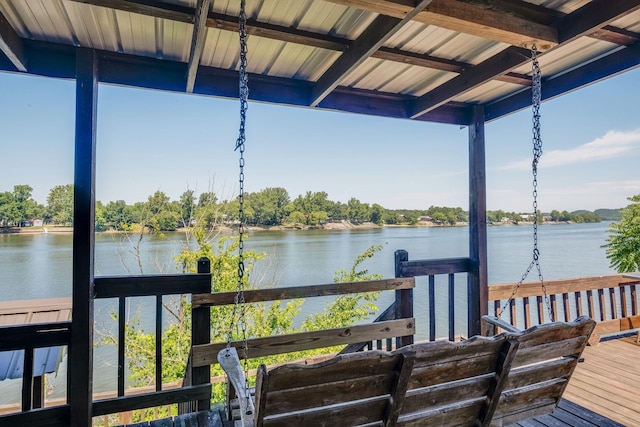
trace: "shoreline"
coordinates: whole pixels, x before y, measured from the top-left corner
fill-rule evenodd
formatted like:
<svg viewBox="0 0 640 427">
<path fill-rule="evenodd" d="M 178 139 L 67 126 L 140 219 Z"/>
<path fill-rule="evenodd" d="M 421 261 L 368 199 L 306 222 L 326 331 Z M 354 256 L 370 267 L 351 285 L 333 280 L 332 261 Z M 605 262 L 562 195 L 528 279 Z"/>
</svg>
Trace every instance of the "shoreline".
<svg viewBox="0 0 640 427">
<path fill-rule="evenodd" d="M 246 226 L 247 231 L 254 232 L 312 230 L 346 230 L 387 228 L 407 228 L 468 227 L 469 222 L 459 222 L 454 225 L 446 224 L 439 224 L 432 221 L 419 221 L 414 224 L 389 224 L 379 225 L 369 222 L 358 224 L 354 224 L 348 221 L 341 221 L 328 223 L 316 226 L 306 226 L 302 225 L 292 226 Z M 44 234 L 53 233 L 57 234 L 68 233 L 73 233 L 73 227 L 57 226 L 33 226 L 31 227 L 4 227 L 0 228 L 0 234 Z M 488 227 L 501 226 L 528 226 L 533 225 L 533 222 L 522 221 L 518 223 L 504 222 L 487 224 Z M 546 221 L 539 225 L 579 224 L 571 221 L 564 221 L 558 222 Z M 236 229 L 228 226 L 220 226 L 215 229 L 220 232 L 227 233 L 233 232 Z M 111 230 L 99 231 L 95 233 L 116 234 L 122 233 L 121 231 Z M 173 232 L 184 232 L 185 228 L 178 228 Z"/>
</svg>

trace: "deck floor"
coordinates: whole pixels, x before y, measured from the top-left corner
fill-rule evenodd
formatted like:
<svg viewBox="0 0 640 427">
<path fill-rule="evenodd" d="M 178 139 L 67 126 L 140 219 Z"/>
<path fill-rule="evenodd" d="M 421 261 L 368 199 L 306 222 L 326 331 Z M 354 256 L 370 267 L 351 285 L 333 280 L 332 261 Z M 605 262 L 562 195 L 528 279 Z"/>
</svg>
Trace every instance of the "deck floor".
<svg viewBox="0 0 640 427">
<path fill-rule="evenodd" d="M 564 399 L 562 399 L 558 407 L 553 414 L 542 416 L 512 425 L 511 427 L 619 427 L 622 425 Z M 131 425 L 127 427 L 232 427 L 232 423 L 227 421 L 223 405 L 216 405 L 211 411 L 205 412 L 181 415 L 172 419 L 165 419 Z"/>
<path fill-rule="evenodd" d="M 633 344 L 631 339 L 625 340 L 617 339 L 603 342 L 596 346 L 586 348 L 583 354 L 585 361 L 579 364 L 564 394 L 564 398 L 626 426 L 640 426 L 640 370 L 638 362 L 640 358 L 640 346 Z"/>
</svg>

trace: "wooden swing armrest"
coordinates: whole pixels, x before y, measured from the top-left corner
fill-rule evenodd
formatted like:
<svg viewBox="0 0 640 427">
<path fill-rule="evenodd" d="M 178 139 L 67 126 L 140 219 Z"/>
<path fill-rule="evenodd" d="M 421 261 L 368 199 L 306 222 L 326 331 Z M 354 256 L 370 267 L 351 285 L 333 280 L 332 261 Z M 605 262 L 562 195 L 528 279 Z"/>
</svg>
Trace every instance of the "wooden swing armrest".
<svg viewBox="0 0 640 427">
<path fill-rule="evenodd" d="M 240 406 L 241 425 L 244 427 L 254 427 L 255 408 L 254 403 L 249 391 L 246 386 L 246 380 L 236 349 L 233 347 L 223 349 L 219 352 L 217 358 L 220 365 L 227 375 L 229 382 L 235 390 L 237 395 Z"/>
<path fill-rule="evenodd" d="M 513 333 L 521 333 L 522 331 L 516 327 L 505 321 L 497 317 L 488 315 L 483 315 L 482 320 L 487 324 L 487 336 L 491 336 L 496 335 L 496 328 L 501 328 L 503 331 Z"/>
</svg>

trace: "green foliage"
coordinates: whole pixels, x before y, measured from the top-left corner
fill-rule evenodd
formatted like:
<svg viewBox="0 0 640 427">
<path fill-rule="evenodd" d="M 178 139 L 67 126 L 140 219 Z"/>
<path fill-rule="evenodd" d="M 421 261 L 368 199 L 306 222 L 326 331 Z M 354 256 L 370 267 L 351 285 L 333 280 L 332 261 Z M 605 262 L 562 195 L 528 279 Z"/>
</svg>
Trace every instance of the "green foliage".
<svg viewBox="0 0 640 427">
<path fill-rule="evenodd" d="M 7 226 L 9 225 L 18 226 L 21 221 L 32 219 L 44 215 L 44 207 L 40 205 L 33 199 L 31 194 L 34 189 L 28 185 L 15 185 L 13 192 L 6 192 L 0 193 L 0 225 Z"/>
<path fill-rule="evenodd" d="M 348 210 L 347 211 L 349 220 L 358 223 L 369 221 L 371 216 L 370 211 L 370 206 L 366 203 L 360 202 L 357 198 L 351 197 L 347 203 Z"/>
<path fill-rule="evenodd" d="M 439 221 L 450 225 L 454 225 L 459 222 L 468 222 L 468 213 L 459 207 L 453 208 L 447 207 L 431 206 L 427 209 L 426 214 L 436 221 Z"/>
<path fill-rule="evenodd" d="M 627 199 L 632 203 L 625 208 L 621 210 L 621 217 L 620 221 L 612 223 L 606 243 L 603 247 L 606 248 L 606 254 L 612 268 L 616 269 L 619 273 L 636 271 L 640 270 L 640 194 Z"/>
<path fill-rule="evenodd" d="M 65 225 L 71 225 L 73 221 L 73 208 L 74 189 L 72 184 L 68 184 L 66 185 L 60 185 L 56 186 L 51 189 L 47 198 L 47 215 L 53 223 Z"/>
<path fill-rule="evenodd" d="M 303 213 L 299 211 L 294 211 L 289 214 L 286 220 L 287 223 L 292 224 L 306 224 L 307 220 L 307 219 Z"/>
<path fill-rule="evenodd" d="M 259 192 L 250 194 L 249 200 L 254 214 L 252 223 L 269 226 L 281 224 L 286 216 L 286 206 L 290 203 L 290 199 L 287 190 L 280 187 L 274 188 L 266 188 Z"/>
</svg>

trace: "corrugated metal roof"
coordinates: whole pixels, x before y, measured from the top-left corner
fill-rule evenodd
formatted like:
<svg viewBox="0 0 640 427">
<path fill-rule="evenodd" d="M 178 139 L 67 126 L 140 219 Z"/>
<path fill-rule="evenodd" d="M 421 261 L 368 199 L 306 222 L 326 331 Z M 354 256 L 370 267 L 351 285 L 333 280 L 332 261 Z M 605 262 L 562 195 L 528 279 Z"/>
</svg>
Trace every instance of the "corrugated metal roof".
<svg viewBox="0 0 640 427">
<path fill-rule="evenodd" d="M 92 0 L 0 0 L 0 11 L 20 38 L 83 47 L 173 61 L 189 63 L 194 27 L 196 0 L 171 0 L 142 3 L 125 0 L 113 3 L 113 8 L 89 4 Z M 350 56 L 350 48 L 383 12 L 399 17 L 407 10 L 399 2 L 340 0 L 247 0 L 247 15 L 254 30 L 249 30 L 248 68 L 251 73 L 305 82 L 303 89 L 318 81 L 343 55 Z M 396 57 L 376 56 L 358 59 L 339 76 L 338 85 L 359 90 L 378 92 L 420 97 L 455 78 L 461 71 L 473 73 L 473 68 L 504 53 L 512 44 L 496 41 L 496 32 L 477 25 L 470 32 L 456 24 L 455 30 L 431 24 L 426 15 L 407 23 L 381 44 Z M 584 36 L 542 54 L 540 60 L 544 78 L 552 78 L 621 48 L 607 40 L 626 39 L 628 44 L 637 42 L 640 29 L 640 11 L 630 6 L 630 12 L 609 23 L 614 29 L 600 39 Z M 199 65 L 217 70 L 238 71 L 239 51 L 236 20 L 239 10 L 240 0 L 215 0 L 213 4 Z M 547 26 L 593 2 L 586 0 L 524 0 L 521 6 L 518 2 L 483 5 L 472 1 L 463 4 L 479 8 L 477 12 L 503 13 L 510 3 L 514 8 L 513 14 L 536 25 Z M 519 78 L 530 73 L 530 65 L 525 62 L 507 71 L 518 74 L 511 79 L 496 79 L 501 73 L 466 88 L 463 84 L 449 101 L 486 104 L 520 92 L 527 82 L 516 84 Z M 402 54 L 420 56 L 442 62 L 442 66 L 424 65 L 410 59 L 402 61 Z M 441 6 L 453 7 L 452 0 L 433 0 Z M 99 5 L 109 5 L 101 0 L 93 0 Z M 505 14 L 503 19 L 510 20 L 512 15 Z M 306 95 L 299 95 L 297 103 Z M 307 43 L 314 38 L 319 42 Z"/>
</svg>

